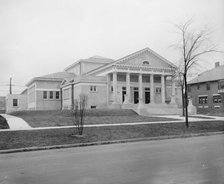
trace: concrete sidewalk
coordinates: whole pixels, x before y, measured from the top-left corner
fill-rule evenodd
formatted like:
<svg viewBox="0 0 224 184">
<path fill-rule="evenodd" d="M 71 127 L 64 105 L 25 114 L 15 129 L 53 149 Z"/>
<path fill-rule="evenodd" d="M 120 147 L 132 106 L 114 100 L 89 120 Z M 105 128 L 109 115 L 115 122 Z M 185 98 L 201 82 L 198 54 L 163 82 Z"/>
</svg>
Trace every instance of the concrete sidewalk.
<svg viewBox="0 0 224 184">
<path fill-rule="evenodd" d="M 4 116 L 9 122 L 10 129 L 1 129 L 0 131 L 6 131 L 25 130 L 35 130 L 52 129 L 69 128 L 73 128 L 77 126 L 69 126 L 43 127 L 39 127 L 33 128 L 28 125 L 25 121 L 20 118 L 18 118 L 14 116 L 6 115 L 1 115 Z M 141 122 L 127 123 L 123 123 L 105 124 L 94 124 L 84 125 L 84 127 L 97 127 L 116 126 L 129 126 L 140 125 L 155 124 L 174 123 L 181 123 L 185 122 L 185 117 L 184 117 L 177 115 L 165 115 L 161 116 L 158 117 L 160 117 L 173 118 L 178 120 L 170 121 L 164 121 L 146 122 Z M 193 122 L 210 121 L 224 121 L 224 117 L 210 116 L 201 115 L 197 115 L 194 117 L 189 117 L 189 122 Z M 198 118 L 201 116 L 203 118 Z M 206 118 L 211 118 L 209 119 L 204 119 Z"/>
<path fill-rule="evenodd" d="M 28 123 L 21 118 L 18 118 L 18 117 L 6 114 L 0 114 L 0 115 L 6 119 L 10 129 L 1 129 L 1 131 L 4 130 L 23 130 L 32 129 L 32 127 L 30 127 Z"/>
</svg>

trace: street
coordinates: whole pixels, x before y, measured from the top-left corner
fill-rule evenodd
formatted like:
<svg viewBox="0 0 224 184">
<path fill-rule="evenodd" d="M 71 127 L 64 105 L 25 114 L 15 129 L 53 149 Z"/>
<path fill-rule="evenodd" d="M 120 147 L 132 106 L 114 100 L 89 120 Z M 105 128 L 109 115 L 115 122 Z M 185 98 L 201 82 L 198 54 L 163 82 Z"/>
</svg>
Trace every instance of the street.
<svg viewBox="0 0 224 184">
<path fill-rule="evenodd" d="M 155 141 L 146 141 L 140 142 L 105 145 L 73 148 L 19 153 L 5 154 L 0 155 L 0 184 L 74 184 L 104 184 L 108 183 L 115 184 L 123 183 L 144 184 L 206 184 L 224 184 L 224 135 L 218 135 L 187 138 Z"/>
</svg>

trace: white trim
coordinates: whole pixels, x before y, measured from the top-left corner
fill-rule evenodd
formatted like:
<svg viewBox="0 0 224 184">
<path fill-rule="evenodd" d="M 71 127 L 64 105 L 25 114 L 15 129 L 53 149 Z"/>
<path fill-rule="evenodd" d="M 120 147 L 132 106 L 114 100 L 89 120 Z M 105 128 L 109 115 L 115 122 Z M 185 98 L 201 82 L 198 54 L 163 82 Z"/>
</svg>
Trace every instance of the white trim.
<svg viewBox="0 0 224 184">
<path fill-rule="evenodd" d="M 49 89 L 41 88 L 37 88 L 36 91 L 60 91 L 60 89 Z"/>
<path fill-rule="evenodd" d="M 209 106 L 204 106 L 204 108 L 209 108 Z"/>
<path fill-rule="evenodd" d="M 65 90 L 71 88 L 71 85 L 69 85 L 65 87 L 62 87 L 62 90 Z"/>
<path fill-rule="evenodd" d="M 203 108 L 203 106 L 198 106 L 198 108 Z"/>
<path fill-rule="evenodd" d="M 82 83 L 74 84 L 74 87 L 79 86 L 105 86 L 108 84 L 96 83 L 92 82 L 94 83 Z"/>
<path fill-rule="evenodd" d="M 213 96 L 222 96 L 219 94 L 213 94 Z"/>
<path fill-rule="evenodd" d="M 219 105 L 215 105 L 214 108 L 220 108 L 220 106 Z"/>
</svg>

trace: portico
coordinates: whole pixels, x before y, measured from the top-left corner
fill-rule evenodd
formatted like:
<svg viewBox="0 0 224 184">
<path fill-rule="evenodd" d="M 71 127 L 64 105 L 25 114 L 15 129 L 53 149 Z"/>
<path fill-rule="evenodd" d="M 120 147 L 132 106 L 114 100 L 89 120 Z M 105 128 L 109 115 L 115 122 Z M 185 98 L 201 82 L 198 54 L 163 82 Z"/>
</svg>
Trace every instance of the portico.
<svg viewBox="0 0 224 184">
<path fill-rule="evenodd" d="M 166 77 L 170 76 L 171 78 L 171 74 L 149 73 L 141 72 L 139 69 L 137 74 L 137 72 L 123 71 L 119 71 L 117 70 L 107 74 L 107 88 L 109 89 L 108 93 L 107 98 L 108 105 L 113 104 L 165 104 L 166 98 Z M 172 87 L 172 94 L 175 94 L 175 87 Z"/>
</svg>

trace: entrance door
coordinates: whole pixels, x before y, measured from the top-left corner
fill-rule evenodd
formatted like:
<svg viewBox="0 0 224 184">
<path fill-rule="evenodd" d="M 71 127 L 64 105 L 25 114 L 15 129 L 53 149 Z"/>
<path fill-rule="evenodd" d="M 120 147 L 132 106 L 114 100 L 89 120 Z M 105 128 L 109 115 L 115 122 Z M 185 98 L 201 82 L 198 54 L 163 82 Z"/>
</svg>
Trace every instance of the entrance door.
<svg viewBox="0 0 224 184">
<path fill-rule="evenodd" d="M 137 104 L 139 101 L 139 96 L 138 91 L 134 91 L 134 104 Z"/>
<path fill-rule="evenodd" d="M 145 91 L 145 104 L 149 104 L 150 102 L 150 92 L 149 91 Z"/>
<path fill-rule="evenodd" d="M 122 87 L 122 102 L 124 102 L 125 98 L 124 96 L 126 95 L 126 87 Z"/>
<path fill-rule="evenodd" d="M 122 91 L 122 102 L 124 102 L 125 98 L 124 96 L 126 95 L 126 91 Z"/>
</svg>

